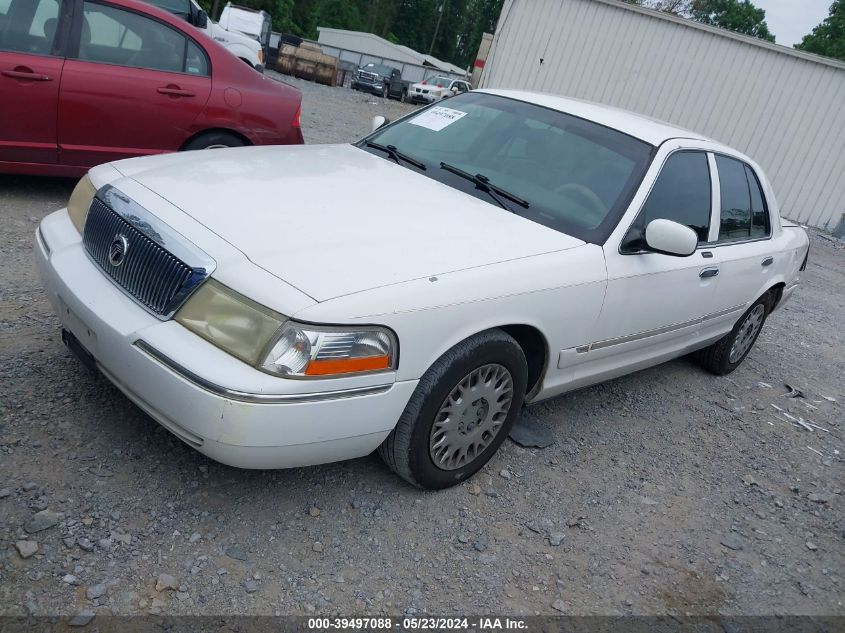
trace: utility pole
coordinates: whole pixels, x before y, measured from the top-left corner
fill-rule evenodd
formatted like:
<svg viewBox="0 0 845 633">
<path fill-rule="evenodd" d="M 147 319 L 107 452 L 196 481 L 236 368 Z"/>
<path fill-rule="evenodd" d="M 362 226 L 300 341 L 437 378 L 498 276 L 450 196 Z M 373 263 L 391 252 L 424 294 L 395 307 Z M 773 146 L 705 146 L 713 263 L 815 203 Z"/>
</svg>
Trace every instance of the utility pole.
<svg viewBox="0 0 845 633">
<path fill-rule="evenodd" d="M 436 24 L 436 26 L 430 47 L 428 53 L 430 55 L 432 54 L 438 33 L 441 22 L 442 16 L 445 10 L 446 5 L 449 0 L 443 0 L 443 2 L 440 6 L 438 17 Z"/>
</svg>

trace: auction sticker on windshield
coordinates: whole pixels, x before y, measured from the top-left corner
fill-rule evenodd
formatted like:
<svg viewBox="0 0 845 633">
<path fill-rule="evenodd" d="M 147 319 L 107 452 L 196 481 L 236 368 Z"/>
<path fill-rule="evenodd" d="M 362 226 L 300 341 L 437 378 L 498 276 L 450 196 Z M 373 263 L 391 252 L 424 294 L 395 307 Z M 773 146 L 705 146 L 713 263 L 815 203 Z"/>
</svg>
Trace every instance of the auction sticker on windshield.
<svg viewBox="0 0 845 633">
<path fill-rule="evenodd" d="M 420 126 L 435 131 L 439 131 L 464 117 L 468 113 L 441 106 L 436 106 L 427 110 L 409 121 L 410 124 Z"/>
</svg>

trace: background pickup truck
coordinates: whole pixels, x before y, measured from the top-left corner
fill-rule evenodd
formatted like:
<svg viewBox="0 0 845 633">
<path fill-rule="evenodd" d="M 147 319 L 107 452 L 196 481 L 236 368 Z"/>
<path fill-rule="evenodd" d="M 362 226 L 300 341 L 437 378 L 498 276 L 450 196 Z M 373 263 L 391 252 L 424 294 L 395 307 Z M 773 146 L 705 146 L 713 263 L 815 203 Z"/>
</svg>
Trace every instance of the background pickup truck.
<svg viewBox="0 0 845 633">
<path fill-rule="evenodd" d="M 368 92 L 386 98 L 395 98 L 405 102 L 408 94 L 408 87 L 403 80 L 399 69 L 382 64 L 368 63 L 357 70 L 352 79 L 351 85 L 352 89 Z"/>
</svg>

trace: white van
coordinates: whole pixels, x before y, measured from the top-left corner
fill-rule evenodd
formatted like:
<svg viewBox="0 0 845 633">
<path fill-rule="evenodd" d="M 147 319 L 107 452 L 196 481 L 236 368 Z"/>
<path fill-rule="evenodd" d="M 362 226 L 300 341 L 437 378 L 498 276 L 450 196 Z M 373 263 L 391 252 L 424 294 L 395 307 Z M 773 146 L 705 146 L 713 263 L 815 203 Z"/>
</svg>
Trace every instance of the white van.
<svg viewBox="0 0 845 633">
<path fill-rule="evenodd" d="M 265 52 L 261 45 L 256 39 L 245 34 L 238 29 L 229 29 L 211 20 L 203 9 L 193 0 L 146 0 L 147 2 L 183 18 L 196 27 L 205 31 L 211 37 L 220 43 L 237 57 L 260 72 L 264 71 L 264 56 Z M 227 14 L 225 8 L 223 15 Z"/>
</svg>

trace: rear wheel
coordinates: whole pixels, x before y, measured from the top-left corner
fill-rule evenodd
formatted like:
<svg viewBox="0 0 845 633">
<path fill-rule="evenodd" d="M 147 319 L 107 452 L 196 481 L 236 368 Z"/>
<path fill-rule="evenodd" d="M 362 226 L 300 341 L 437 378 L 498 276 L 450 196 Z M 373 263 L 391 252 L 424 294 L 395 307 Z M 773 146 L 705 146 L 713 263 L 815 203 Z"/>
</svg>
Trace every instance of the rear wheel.
<svg viewBox="0 0 845 633">
<path fill-rule="evenodd" d="M 213 131 L 205 133 L 199 135 L 190 141 L 183 147 L 183 151 L 188 151 L 206 149 L 215 149 L 229 147 L 237 147 L 247 145 L 247 143 L 240 137 L 234 134 L 223 131 Z"/>
<path fill-rule="evenodd" d="M 455 346 L 434 363 L 419 382 L 397 425 L 378 450 L 381 457 L 392 470 L 408 482 L 421 488 L 438 489 L 456 485 L 478 471 L 495 453 L 508 434 L 520 412 L 525 394 L 527 378 L 527 363 L 522 349 L 514 339 L 503 331 L 494 329 L 479 334 Z"/>
<path fill-rule="evenodd" d="M 737 322 L 731 332 L 718 341 L 694 354 L 694 358 L 701 366 L 717 375 L 726 375 L 734 371 L 743 361 L 750 352 L 760 333 L 769 311 L 770 303 L 770 294 L 765 294 L 750 307 Z"/>
</svg>

